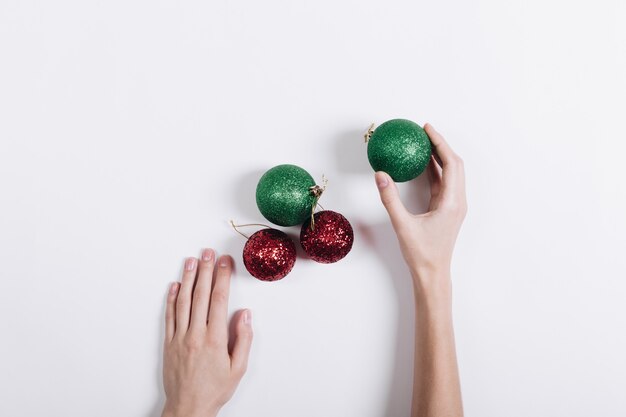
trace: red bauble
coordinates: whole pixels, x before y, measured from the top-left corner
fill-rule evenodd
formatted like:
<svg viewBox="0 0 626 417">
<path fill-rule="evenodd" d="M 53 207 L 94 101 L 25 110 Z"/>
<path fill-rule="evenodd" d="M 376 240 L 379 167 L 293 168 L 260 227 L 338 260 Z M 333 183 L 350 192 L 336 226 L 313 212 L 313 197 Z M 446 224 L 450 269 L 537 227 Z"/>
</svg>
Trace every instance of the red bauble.
<svg viewBox="0 0 626 417">
<path fill-rule="evenodd" d="M 260 230 L 253 234 L 248 240 L 243 249 L 243 257 L 244 265 L 251 275 L 260 280 L 265 281 L 275 281 L 284 278 L 292 269 L 295 263 L 296 257 L 296 250 L 295 245 L 291 239 L 284 233 L 276 229 L 269 228 Z"/>
<path fill-rule="evenodd" d="M 300 243 L 307 254 L 315 261 L 322 263 L 334 263 L 345 257 L 350 251 L 352 247 L 354 238 L 353 230 L 351 225 L 345 217 L 339 213 L 328 210 L 325 210 L 314 214 L 314 226 L 312 226 L 310 217 L 302 226 L 300 237 Z"/>
</svg>

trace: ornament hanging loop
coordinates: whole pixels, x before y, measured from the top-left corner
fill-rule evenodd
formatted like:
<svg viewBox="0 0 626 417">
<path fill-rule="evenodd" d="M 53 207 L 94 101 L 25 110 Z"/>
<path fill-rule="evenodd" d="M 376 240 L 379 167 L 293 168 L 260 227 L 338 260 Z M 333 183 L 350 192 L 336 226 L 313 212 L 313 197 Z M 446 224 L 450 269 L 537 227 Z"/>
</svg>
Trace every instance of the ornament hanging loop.
<svg viewBox="0 0 626 417">
<path fill-rule="evenodd" d="M 271 228 L 270 226 L 263 224 L 258 224 L 254 223 L 248 224 L 235 225 L 234 221 L 231 218 L 230 223 L 231 225 L 235 231 L 247 239 L 250 237 L 246 235 L 240 231 L 239 230 L 240 227 L 256 226 L 260 226 L 266 228 Z"/>
<path fill-rule="evenodd" d="M 327 186 L 328 182 L 327 178 L 323 174 L 322 176 L 322 186 L 316 184 L 316 185 L 309 187 L 309 192 L 314 196 L 316 200 L 314 205 L 316 205 L 323 192 L 324 192 Z"/>
<path fill-rule="evenodd" d="M 309 188 L 310 193 L 317 199 L 319 199 L 324 191 L 325 190 L 325 186 L 314 185 Z"/>
<path fill-rule="evenodd" d="M 328 182 L 327 178 L 322 174 L 322 186 L 318 185 L 311 186 L 309 189 L 310 192 L 315 198 L 311 211 L 311 230 L 314 230 L 314 216 L 316 207 L 319 205 L 319 200 L 321 197 L 327 186 Z"/>
<path fill-rule="evenodd" d="M 374 131 L 374 127 L 375 125 L 373 122 L 369 127 L 365 134 L 363 135 L 364 137 L 364 142 L 367 143 L 370 139 Z"/>
</svg>

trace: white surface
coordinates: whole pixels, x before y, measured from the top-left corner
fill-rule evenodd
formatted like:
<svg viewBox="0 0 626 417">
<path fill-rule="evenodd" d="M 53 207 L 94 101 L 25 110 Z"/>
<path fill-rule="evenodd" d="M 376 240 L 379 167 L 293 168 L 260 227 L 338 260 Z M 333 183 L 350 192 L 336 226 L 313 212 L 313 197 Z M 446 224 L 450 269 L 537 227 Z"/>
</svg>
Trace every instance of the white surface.
<svg viewBox="0 0 626 417">
<path fill-rule="evenodd" d="M 433 123 L 466 161 L 470 210 L 457 246 L 454 264 L 456 331 L 465 407 L 467 416 L 626 416 L 626 304 L 624 116 L 626 111 L 626 8 L 622 1 L 446 1 L 442 2 L 356 1 L 265 2 L 199 1 L 1 1 L 0 6 L 0 335 L 0 416 L 157 416 L 161 405 L 160 356 L 164 295 L 169 282 L 178 278 L 184 256 L 197 255 L 204 245 L 236 255 L 238 270 L 232 286 L 231 309 L 252 308 L 256 334 L 248 374 L 222 416 L 408 416 L 412 375 L 412 307 L 411 288 L 374 185 L 361 136 L 368 124 L 398 117 Z M 299 259 L 293 272 L 283 281 L 269 285 L 250 278 L 239 259 L 244 240 L 230 229 L 226 221 L 263 222 L 254 205 L 254 190 L 260 173 L 278 163 L 294 163 L 331 180 L 322 205 L 346 214 L 356 228 L 355 248 L 345 261 L 330 266 Z M 427 184 L 421 179 L 401 186 L 412 207 L 423 207 Z"/>
</svg>

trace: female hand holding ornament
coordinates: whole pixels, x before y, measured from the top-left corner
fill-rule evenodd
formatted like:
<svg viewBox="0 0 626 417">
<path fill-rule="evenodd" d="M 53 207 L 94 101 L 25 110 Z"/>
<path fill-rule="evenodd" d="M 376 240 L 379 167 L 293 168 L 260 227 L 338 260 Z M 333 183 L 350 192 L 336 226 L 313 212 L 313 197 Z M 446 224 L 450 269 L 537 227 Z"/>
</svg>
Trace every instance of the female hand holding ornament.
<svg viewBox="0 0 626 417">
<path fill-rule="evenodd" d="M 431 188 L 431 198 L 428 213 L 413 215 L 404 206 L 400 199 L 397 187 L 390 176 L 382 171 L 376 172 L 375 177 L 382 202 L 387 210 L 400 245 L 403 256 L 411 272 L 414 286 L 416 317 L 413 402 L 413 415 L 426 416 L 459 416 L 463 415 L 452 319 L 450 267 L 455 242 L 467 210 L 463 161 L 452 150 L 441 135 L 428 123 L 424 128 L 434 147 L 434 154 L 429 160 L 429 168 Z"/>
</svg>

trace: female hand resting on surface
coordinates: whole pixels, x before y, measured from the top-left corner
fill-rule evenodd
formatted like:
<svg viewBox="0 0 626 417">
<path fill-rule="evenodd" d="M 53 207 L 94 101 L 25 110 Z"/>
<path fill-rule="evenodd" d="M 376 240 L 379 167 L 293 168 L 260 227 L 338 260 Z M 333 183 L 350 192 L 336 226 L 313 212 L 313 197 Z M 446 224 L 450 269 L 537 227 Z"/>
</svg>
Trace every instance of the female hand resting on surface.
<svg viewBox="0 0 626 417">
<path fill-rule="evenodd" d="M 401 202 L 397 187 L 385 172 L 377 172 L 375 176 L 381 199 L 388 212 L 414 283 L 416 325 L 413 400 L 412 416 L 463 416 L 452 323 L 450 265 L 456 239 L 467 210 L 463 163 L 435 129 L 427 124 L 425 129 L 433 145 L 433 156 L 429 168 L 431 187 L 431 199 L 428 213 L 416 215 L 409 213 Z M 236 336 L 232 350 L 228 350 L 227 309 L 232 260 L 229 256 L 223 256 L 214 264 L 215 253 L 211 250 L 204 250 L 200 261 L 190 257 L 185 263 L 182 284 L 173 283 L 167 298 L 166 327 L 164 358 L 164 381 L 166 400 L 163 417 L 213 417 L 232 395 L 245 371 L 252 339 L 251 316 L 248 310 L 241 311 L 235 316 Z"/>
<path fill-rule="evenodd" d="M 231 256 L 221 256 L 216 263 L 214 250 L 204 249 L 200 259 L 189 258 L 185 261 L 182 283 L 172 283 L 167 298 L 163 369 L 163 376 L 166 400 L 162 417 L 214 417 L 225 403 L 230 399 L 246 370 L 252 339 L 251 314 L 249 310 L 239 311 L 233 319 L 237 331 L 231 352 L 228 348 L 228 298 L 233 262 Z"/>
</svg>

